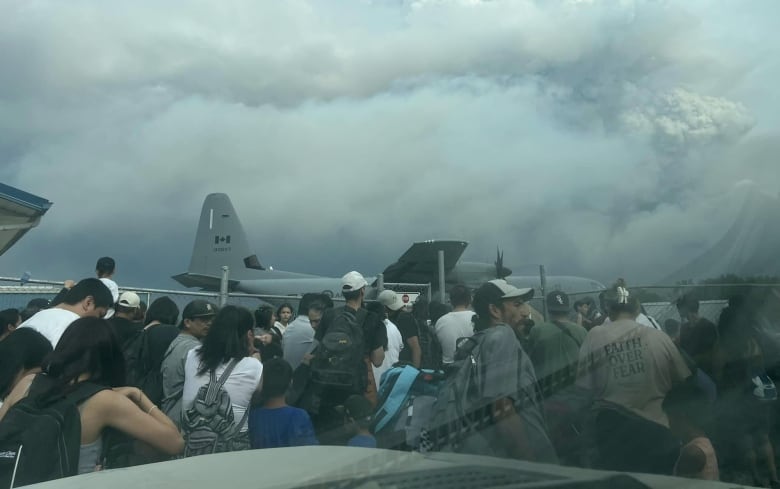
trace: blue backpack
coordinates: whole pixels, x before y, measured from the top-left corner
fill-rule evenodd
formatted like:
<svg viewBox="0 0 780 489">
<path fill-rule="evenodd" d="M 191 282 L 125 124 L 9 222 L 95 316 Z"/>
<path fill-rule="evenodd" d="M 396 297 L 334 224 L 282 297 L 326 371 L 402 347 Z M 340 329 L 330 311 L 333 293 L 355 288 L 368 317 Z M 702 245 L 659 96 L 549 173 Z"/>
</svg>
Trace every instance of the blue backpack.
<svg viewBox="0 0 780 489">
<path fill-rule="evenodd" d="M 389 368 L 382 376 L 377 396 L 378 400 L 372 423 L 372 430 L 380 446 L 387 448 L 409 449 L 416 446 L 420 431 L 423 427 L 422 420 L 428 420 L 427 412 L 431 411 L 445 377 L 443 371 L 426 369 L 420 370 L 410 365 Z"/>
</svg>

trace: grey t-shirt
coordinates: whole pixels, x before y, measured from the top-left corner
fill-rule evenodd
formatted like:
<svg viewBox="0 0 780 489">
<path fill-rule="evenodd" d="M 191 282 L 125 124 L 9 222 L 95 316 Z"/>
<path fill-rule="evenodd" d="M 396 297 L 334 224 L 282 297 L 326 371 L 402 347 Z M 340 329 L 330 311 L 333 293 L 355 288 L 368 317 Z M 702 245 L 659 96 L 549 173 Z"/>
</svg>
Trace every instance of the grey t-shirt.
<svg viewBox="0 0 780 489">
<path fill-rule="evenodd" d="M 173 339 L 168 348 L 163 359 L 161 366 L 163 393 L 163 399 L 161 407 L 164 413 L 173 420 L 177 427 L 181 428 L 181 406 L 182 394 L 185 377 L 185 363 L 188 352 L 192 349 L 202 345 L 198 339 L 188 334 L 180 334 Z"/>
<path fill-rule="evenodd" d="M 482 392 L 483 404 L 503 398 L 513 399 L 516 411 L 522 422 L 527 439 L 521 442 L 534 453 L 532 461 L 547 463 L 557 463 L 558 459 L 547 432 L 541 399 L 533 366 L 529 357 L 523 350 L 514 332 L 508 325 L 500 324 L 487 329 L 479 351 L 479 359 L 484 377 Z M 500 421 L 484 429 L 464 443 L 464 449 L 470 453 L 500 457 L 510 457 L 499 435 L 502 425 Z"/>
<path fill-rule="evenodd" d="M 307 316 L 301 315 L 288 325 L 284 334 L 283 345 L 283 358 L 291 365 L 294 371 L 299 366 L 303 359 L 304 355 L 311 350 L 315 332 Z"/>
</svg>

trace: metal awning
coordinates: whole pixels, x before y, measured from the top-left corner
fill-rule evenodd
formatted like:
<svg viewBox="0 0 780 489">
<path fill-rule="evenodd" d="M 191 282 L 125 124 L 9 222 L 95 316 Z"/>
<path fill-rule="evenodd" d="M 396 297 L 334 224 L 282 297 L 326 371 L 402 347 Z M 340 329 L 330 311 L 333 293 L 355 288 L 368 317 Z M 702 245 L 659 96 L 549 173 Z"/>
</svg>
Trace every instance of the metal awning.
<svg viewBox="0 0 780 489">
<path fill-rule="evenodd" d="M 0 182 L 0 256 L 9 249 L 30 229 L 38 225 L 41 218 L 47 211 L 51 207 L 52 203 L 45 199 L 4 184 Z"/>
</svg>

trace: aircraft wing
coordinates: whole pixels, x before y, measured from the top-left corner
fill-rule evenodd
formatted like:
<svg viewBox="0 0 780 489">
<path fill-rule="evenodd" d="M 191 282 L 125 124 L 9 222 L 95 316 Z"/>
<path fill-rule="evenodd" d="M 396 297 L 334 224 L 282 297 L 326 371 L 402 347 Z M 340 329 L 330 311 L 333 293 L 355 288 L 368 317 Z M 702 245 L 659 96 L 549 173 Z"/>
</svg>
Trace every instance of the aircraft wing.
<svg viewBox="0 0 780 489">
<path fill-rule="evenodd" d="M 175 280 L 186 287 L 198 287 L 205 290 L 219 290 L 220 286 L 221 278 L 208 275 L 195 274 L 189 273 L 184 273 L 171 277 Z M 228 287 L 231 291 L 235 289 L 239 282 L 236 280 L 228 280 Z"/>
<path fill-rule="evenodd" d="M 383 273 L 385 282 L 394 283 L 420 283 L 429 282 L 438 270 L 438 250 L 444 250 L 444 263 L 445 273 L 450 271 L 456 265 L 468 244 L 467 242 L 451 240 L 429 240 L 431 241 L 416 242 L 394 263 L 388 266 Z"/>
</svg>

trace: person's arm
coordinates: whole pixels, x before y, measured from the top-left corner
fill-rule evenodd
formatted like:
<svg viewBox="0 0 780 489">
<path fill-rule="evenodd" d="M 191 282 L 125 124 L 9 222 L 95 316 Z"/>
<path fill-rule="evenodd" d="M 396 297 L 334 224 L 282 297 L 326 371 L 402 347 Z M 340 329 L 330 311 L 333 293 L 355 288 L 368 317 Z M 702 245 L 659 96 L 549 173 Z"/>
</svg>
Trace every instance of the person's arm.
<svg viewBox="0 0 780 489">
<path fill-rule="evenodd" d="M 63 287 L 57 294 L 49 303 L 49 308 L 53 307 L 62 303 L 65 297 L 72 287 L 75 286 L 75 282 L 72 280 L 66 280 Z"/>
<path fill-rule="evenodd" d="M 384 348 L 381 346 L 372 351 L 369 356 L 372 363 L 374 367 L 379 367 L 384 363 L 385 353 Z"/>
<path fill-rule="evenodd" d="M 257 385 L 255 389 L 255 392 L 259 393 L 262 391 L 263 383 L 263 379 L 264 377 L 262 367 L 262 362 L 260 358 L 259 359 L 259 354 L 258 352 L 257 356 L 253 356 L 257 361 L 257 366 L 259 367 L 260 371 L 260 372 Z M 249 409 L 249 407 L 246 408 Z"/>
<path fill-rule="evenodd" d="M 184 441 L 178 429 L 171 419 L 162 412 L 140 389 L 132 387 L 124 387 L 113 390 L 101 391 L 89 401 L 95 404 L 97 422 L 104 426 L 112 427 L 169 455 L 176 455 L 182 452 L 184 448 Z"/>
<path fill-rule="evenodd" d="M 369 358 L 374 367 L 379 367 L 383 364 L 385 357 L 385 351 L 388 345 L 387 330 L 383 320 L 377 315 L 369 312 L 366 321 L 368 321 L 368 326 L 366 330 L 367 338 L 367 343 L 369 354 Z"/>
<path fill-rule="evenodd" d="M 413 336 L 406 339 L 406 345 L 410 348 L 412 360 L 412 364 L 418 369 L 421 367 L 422 353 L 418 338 L 417 336 Z"/>
<path fill-rule="evenodd" d="M 11 391 L 4 401 L 2 407 L 0 407 L 0 422 L 4 417 L 10 408 L 22 399 L 26 397 L 29 391 L 30 386 L 36 374 L 30 374 L 21 379 Z"/>
<path fill-rule="evenodd" d="M 695 446 L 686 446 L 681 450 L 677 465 L 676 476 L 685 477 L 696 478 L 706 465 L 706 454 L 699 448 Z"/>
<path fill-rule="evenodd" d="M 512 400 L 508 398 L 503 398 L 494 402 L 491 407 L 491 414 L 498 427 L 496 432 L 500 441 L 504 446 L 512 458 L 523 460 L 533 460 L 536 458 L 533 448 L 529 446 L 524 424 L 522 420 L 516 411 Z"/>
</svg>

